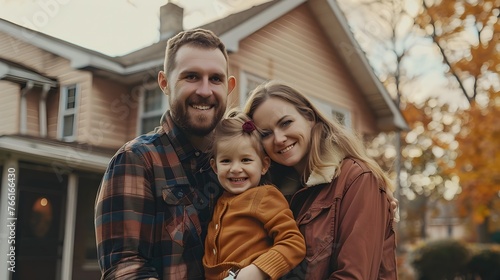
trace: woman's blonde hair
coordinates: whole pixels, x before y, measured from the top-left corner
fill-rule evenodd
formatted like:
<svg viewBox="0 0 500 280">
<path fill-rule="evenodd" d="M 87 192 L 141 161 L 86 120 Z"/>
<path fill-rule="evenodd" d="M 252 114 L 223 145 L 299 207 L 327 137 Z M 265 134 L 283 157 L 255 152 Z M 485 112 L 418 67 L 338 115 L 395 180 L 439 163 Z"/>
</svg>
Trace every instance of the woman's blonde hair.
<svg viewBox="0 0 500 280">
<path fill-rule="evenodd" d="M 328 119 L 302 94 L 290 86 L 274 81 L 269 81 L 260 85 L 252 91 L 243 111 L 252 119 L 256 109 L 265 101 L 270 98 L 278 98 L 293 105 L 303 117 L 315 123 L 311 132 L 311 137 L 310 150 L 307 168 L 304 173 L 304 182 L 313 171 L 325 178 L 331 168 L 336 168 L 337 172 L 334 176 L 338 176 L 339 169 L 342 159 L 346 156 L 350 156 L 359 160 L 365 163 L 379 181 L 379 183 L 385 185 L 390 190 L 394 190 L 393 185 L 390 179 L 387 175 L 375 161 L 367 155 L 364 145 L 360 138 L 337 121 L 333 121 Z"/>
</svg>

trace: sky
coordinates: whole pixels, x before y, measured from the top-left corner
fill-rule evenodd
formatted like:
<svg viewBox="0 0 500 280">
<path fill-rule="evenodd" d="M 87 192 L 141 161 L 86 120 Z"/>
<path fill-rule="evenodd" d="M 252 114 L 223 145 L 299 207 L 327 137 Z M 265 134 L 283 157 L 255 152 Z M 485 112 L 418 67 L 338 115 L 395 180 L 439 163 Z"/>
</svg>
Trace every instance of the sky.
<svg viewBox="0 0 500 280">
<path fill-rule="evenodd" d="M 117 56 L 124 55 L 152 44 L 159 40 L 159 15 L 160 7 L 166 4 L 169 0 L 0 0 L 0 18 L 4 19 L 23 26 L 110 56 Z M 270 0 L 170 0 L 184 9 L 184 29 L 193 28 Z M 450 100 L 456 100 L 456 96 L 445 92 L 449 90 L 446 85 L 446 80 L 442 78 L 443 69 L 438 69 L 440 63 L 440 57 L 429 56 L 427 51 L 425 63 L 431 61 L 430 71 L 426 70 L 427 74 L 425 87 L 418 90 L 420 99 L 435 95 L 447 103 L 455 103 Z M 422 60 L 418 59 L 417 64 L 409 68 L 422 69 Z M 372 67 L 377 67 L 377 60 L 372 58 Z M 457 99 L 461 106 L 466 105 L 463 100 Z M 433 71 L 438 71 L 437 75 Z"/>
<path fill-rule="evenodd" d="M 7 20 L 20 25 L 93 50 L 112 56 L 123 55 L 157 42 L 159 38 L 159 13 L 160 7 L 166 4 L 168 0 L 0 0 L 0 18 Z M 172 0 L 171 2 L 184 8 L 184 29 L 193 28 L 261 3 L 268 2 L 270 0 Z"/>
</svg>

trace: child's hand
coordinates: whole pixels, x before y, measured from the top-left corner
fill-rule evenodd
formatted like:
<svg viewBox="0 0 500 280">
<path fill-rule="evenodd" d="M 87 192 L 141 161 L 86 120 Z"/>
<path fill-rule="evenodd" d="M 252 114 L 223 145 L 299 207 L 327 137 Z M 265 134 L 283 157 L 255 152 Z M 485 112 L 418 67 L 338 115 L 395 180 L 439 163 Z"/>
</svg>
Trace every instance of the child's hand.
<svg viewBox="0 0 500 280">
<path fill-rule="evenodd" d="M 264 280 L 268 278 L 267 274 L 266 274 L 256 266 L 254 264 L 250 264 L 250 265 L 245 267 L 240 270 L 236 278 L 238 280 Z"/>
</svg>

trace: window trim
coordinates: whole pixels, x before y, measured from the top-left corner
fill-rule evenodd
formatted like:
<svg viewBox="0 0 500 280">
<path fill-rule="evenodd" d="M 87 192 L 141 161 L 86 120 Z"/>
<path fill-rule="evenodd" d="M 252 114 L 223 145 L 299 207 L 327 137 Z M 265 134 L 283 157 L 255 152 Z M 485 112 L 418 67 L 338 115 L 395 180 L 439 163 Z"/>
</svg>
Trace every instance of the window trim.
<svg viewBox="0 0 500 280">
<path fill-rule="evenodd" d="M 144 118 L 152 117 L 157 115 L 157 114 L 161 117 L 166 111 L 169 107 L 169 103 L 167 95 L 163 93 L 162 96 L 162 104 L 161 108 L 154 111 L 144 113 L 144 107 L 146 92 L 152 90 L 160 90 L 157 83 L 152 82 L 147 84 L 139 86 L 139 88 L 134 89 L 139 91 L 140 96 L 138 104 L 137 120 L 136 131 L 136 135 L 144 134 L 142 131 L 142 122 Z"/>
<path fill-rule="evenodd" d="M 346 108 L 339 106 L 335 105 L 331 105 L 331 114 L 332 118 L 334 117 L 334 113 L 340 113 L 344 115 L 344 123 L 343 125 L 348 128 L 352 128 L 352 122 L 351 115 L 351 111 Z"/>
<path fill-rule="evenodd" d="M 346 108 L 330 102 L 325 100 L 321 100 L 315 97 L 308 95 L 308 98 L 321 113 L 332 120 L 335 120 L 334 115 L 335 111 L 344 115 L 344 126 L 350 129 L 352 129 L 352 122 L 351 115 L 352 115 L 350 110 Z"/>
<path fill-rule="evenodd" d="M 262 83 L 268 80 L 268 79 L 262 77 L 251 73 L 244 70 L 240 71 L 240 75 L 241 81 L 239 89 L 239 105 L 242 110 L 248 98 L 247 93 L 248 85 L 248 80 L 261 81 L 258 83 Z"/>
<path fill-rule="evenodd" d="M 57 134 L 59 139 L 66 142 L 71 142 L 76 140 L 78 132 L 78 113 L 79 101 L 81 89 L 79 84 L 71 84 L 63 86 L 60 90 L 59 107 L 58 121 Z M 63 136 L 64 130 L 64 118 L 71 115 L 75 116 L 74 117 L 73 122 L 73 131 L 72 135 L 68 136 Z M 74 108 L 70 109 L 66 109 L 65 107 L 67 103 L 68 95 L 68 89 L 73 88 L 74 86 L 75 92 L 75 104 Z"/>
</svg>

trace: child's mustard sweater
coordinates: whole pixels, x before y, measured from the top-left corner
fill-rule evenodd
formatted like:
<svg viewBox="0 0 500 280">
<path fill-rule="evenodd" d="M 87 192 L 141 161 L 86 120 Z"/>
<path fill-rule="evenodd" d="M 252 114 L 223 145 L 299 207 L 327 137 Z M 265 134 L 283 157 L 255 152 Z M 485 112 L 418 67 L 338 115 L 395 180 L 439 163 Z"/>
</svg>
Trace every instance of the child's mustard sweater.
<svg viewBox="0 0 500 280">
<path fill-rule="evenodd" d="M 287 201 L 275 186 L 267 185 L 250 189 L 239 195 L 235 195 L 225 192 L 219 199 L 215 208 L 212 220 L 209 224 L 205 245 L 205 254 L 203 258 L 206 279 L 222 279 L 227 276 L 229 268 L 243 268 L 253 263 L 273 279 L 279 278 L 299 264 L 305 256 L 305 243 L 303 237 L 298 229 Z"/>
</svg>

